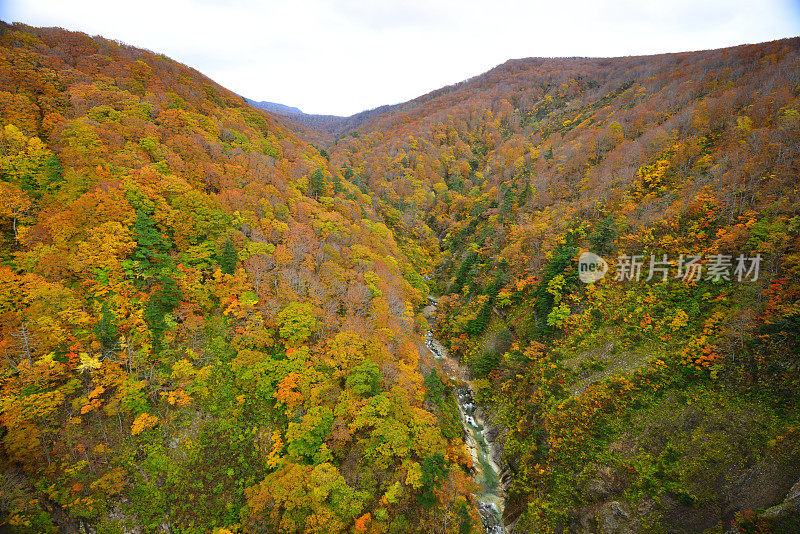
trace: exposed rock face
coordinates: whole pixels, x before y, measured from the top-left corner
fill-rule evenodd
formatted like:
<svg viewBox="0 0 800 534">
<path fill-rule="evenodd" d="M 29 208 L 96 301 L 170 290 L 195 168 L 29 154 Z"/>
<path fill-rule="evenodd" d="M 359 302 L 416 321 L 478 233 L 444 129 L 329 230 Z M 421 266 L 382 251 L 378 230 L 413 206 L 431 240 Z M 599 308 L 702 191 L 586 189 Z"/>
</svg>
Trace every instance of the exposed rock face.
<svg viewBox="0 0 800 534">
<path fill-rule="evenodd" d="M 763 509 L 782 500 L 786 496 L 787 488 L 791 488 L 799 475 L 800 468 L 788 468 L 777 463 L 766 461 L 762 461 L 752 468 L 734 477 L 723 489 L 725 500 L 722 512 L 724 517 L 733 518 L 736 511 Z"/>
<path fill-rule="evenodd" d="M 662 494 L 653 499 L 646 499 L 629 504 L 621 499 L 630 482 L 630 476 L 623 471 L 604 466 L 597 468 L 596 475 L 580 488 L 582 497 L 587 504 L 572 510 L 570 522 L 565 525 L 554 525 L 554 531 L 572 534 L 643 534 L 654 530 L 666 533 L 702 532 L 710 529 L 730 527 L 737 512 L 765 509 L 763 513 L 754 515 L 753 521 L 770 529 L 764 532 L 800 532 L 800 481 L 792 485 L 788 480 L 797 480 L 799 466 L 792 467 L 776 462 L 765 461 L 742 472 L 721 490 L 721 499 L 704 505 L 688 502 L 677 495 Z M 734 526 L 729 534 L 742 534 Z"/>
<path fill-rule="evenodd" d="M 600 501 L 617 494 L 621 494 L 629 483 L 629 474 L 623 469 L 617 469 L 607 466 L 602 466 L 597 471 L 598 476 L 589 480 L 582 489 L 582 494 L 587 502 L 595 502 Z"/>
<path fill-rule="evenodd" d="M 678 393 L 664 397 L 652 410 L 638 412 L 607 449 L 611 462 L 600 464 L 588 464 L 575 474 L 575 506 L 565 511 L 568 517 L 559 524 L 548 525 L 554 532 L 576 534 L 724 532 L 738 522 L 743 525 L 743 532 L 800 532 L 800 448 L 789 440 L 770 445 L 755 446 L 769 420 L 755 408 L 745 410 L 717 401 L 712 405 L 682 402 Z M 505 521 L 510 525 L 524 510 L 524 503 L 517 503 L 513 494 L 507 501 Z M 645 465 L 648 458 L 652 459 L 651 469 L 640 473 L 635 466 Z M 672 481 L 666 488 L 663 480 Z"/>
<path fill-rule="evenodd" d="M 501 485 L 504 493 L 507 493 L 513 482 L 513 473 L 505 461 L 505 455 L 504 446 L 507 429 L 501 424 L 493 424 L 493 420 L 485 423 L 484 436 L 492 452 L 492 459 L 499 469 L 499 476 Z"/>
<path fill-rule="evenodd" d="M 765 510 L 761 517 L 766 521 L 773 526 L 776 532 L 795 532 L 800 531 L 800 481 L 798 481 L 791 489 L 785 500 L 780 504 Z"/>
<path fill-rule="evenodd" d="M 630 525 L 628 525 L 631 515 L 629 506 L 625 503 L 620 503 L 616 501 L 611 501 L 602 507 L 599 514 L 601 530 L 610 534 L 614 534 L 631 531 Z"/>
</svg>

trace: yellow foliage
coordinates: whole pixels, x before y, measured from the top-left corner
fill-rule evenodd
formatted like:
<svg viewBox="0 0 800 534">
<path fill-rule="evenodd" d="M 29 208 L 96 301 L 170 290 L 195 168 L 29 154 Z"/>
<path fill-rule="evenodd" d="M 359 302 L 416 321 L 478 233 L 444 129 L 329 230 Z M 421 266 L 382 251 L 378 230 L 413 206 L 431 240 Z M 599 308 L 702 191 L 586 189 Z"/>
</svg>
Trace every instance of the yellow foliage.
<svg viewBox="0 0 800 534">
<path fill-rule="evenodd" d="M 422 480 L 423 473 L 420 464 L 416 462 L 412 462 L 409 466 L 405 482 L 409 485 L 416 489 L 420 489 L 423 485 Z"/>
<path fill-rule="evenodd" d="M 132 435 L 137 435 L 141 433 L 154 427 L 158 422 L 158 418 L 147 413 L 143 413 L 135 419 L 132 425 L 131 432 Z"/>
<path fill-rule="evenodd" d="M 101 368 L 101 363 L 99 359 L 88 355 L 87 353 L 82 352 L 79 354 L 80 362 L 77 368 L 80 371 L 90 371 Z"/>
</svg>

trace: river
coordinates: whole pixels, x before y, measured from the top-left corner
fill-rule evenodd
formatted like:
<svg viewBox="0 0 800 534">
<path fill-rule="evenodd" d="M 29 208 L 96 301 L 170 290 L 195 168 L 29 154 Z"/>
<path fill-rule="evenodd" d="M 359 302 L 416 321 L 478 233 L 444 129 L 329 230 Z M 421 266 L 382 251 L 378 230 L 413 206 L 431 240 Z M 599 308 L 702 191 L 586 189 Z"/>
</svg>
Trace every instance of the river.
<svg viewBox="0 0 800 534">
<path fill-rule="evenodd" d="M 500 483 L 501 468 L 495 463 L 491 441 L 485 436 L 486 428 L 483 413 L 476 404 L 467 371 L 453 358 L 449 354 L 445 347 L 435 337 L 432 331 L 428 331 L 425 342 L 434 357 L 441 362 L 445 371 L 454 384 L 459 412 L 465 431 L 465 445 L 472 456 L 474 469 L 473 480 L 480 485 L 481 489 L 475 496 L 478 510 L 486 533 L 493 534 L 505 534 L 506 531 L 502 521 L 502 512 L 504 503 L 503 490 Z M 429 304 L 426 316 L 434 316 L 437 302 L 433 297 L 429 297 Z"/>
</svg>

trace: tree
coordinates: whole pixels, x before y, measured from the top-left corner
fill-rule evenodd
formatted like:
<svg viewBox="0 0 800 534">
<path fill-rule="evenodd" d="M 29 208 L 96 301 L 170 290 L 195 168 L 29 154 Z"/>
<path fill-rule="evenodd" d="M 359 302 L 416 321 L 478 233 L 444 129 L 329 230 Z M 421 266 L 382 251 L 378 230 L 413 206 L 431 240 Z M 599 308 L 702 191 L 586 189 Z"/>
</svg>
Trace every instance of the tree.
<svg viewBox="0 0 800 534">
<path fill-rule="evenodd" d="M 133 234 L 136 238 L 137 248 L 131 253 L 130 258 L 138 263 L 143 272 L 149 275 L 152 274 L 169 259 L 167 253 L 170 247 L 169 240 L 156 228 L 155 224 L 145 211 L 136 209 L 136 220 L 133 227 Z"/>
<path fill-rule="evenodd" d="M 439 452 L 432 456 L 425 458 L 421 465 L 421 492 L 418 497 L 418 503 L 427 508 L 433 507 L 436 503 L 436 498 L 434 492 L 441 484 L 446 472 L 445 462 L 444 458 Z"/>
<path fill-rule="evenodd" d="M 228 274 L 234 274 L 238 260 L 236 247 L 229 237 L 226 239 L 220 254 L 220 263 L 222 272 Z"/>
<path fill-rule="evenodd" d="M 100 320 L 95 329 L 97 337 L 99 338 L 102 345 L 103 356 L 107 357 L 113 355 L 119 349 L 119 339 L 120 333 L 116 315 L 111 309 L 107 299 L 103 301 Z"/>
<path fill-rule="evenodd" d="M 345 531 L 347 525 L 351 524 L 362 510 L 367 496 L 365 492 L 356 491 L 348 485 L 336 466 L 329 463 L 311 466 L 289 463 L 270 474 L 259 484 L 246 490 L 248 504 L 245 520 L 245 528 L 247 532 L 275 531 L 326 534 L 332 534 Z"/>
<path fill-rule="evenodd" d="M 144 312 L 144 317 L 150 326 L 153 337 L 153 344 L 155 349 L 159 350 L 161 346 L 161 339 L 163 334 L 167 328 L 167 323 L 165 316 L 173 311 L 180 300 L 181 293 L 174 279 L 169 274 L 162 274 L 159 279 L 159 284 L 147 303 Z"/>
<path fill-rule="evenodd" d="M 588 237 L 591 244 L 592 251 L 601 256 L 607 255 L 610 251 L 610 246 L 616 235 L 616 222 L 613 216 L 609 215 L 597 224 L 594 232 Z"/>
<path fill-rule="evenodd" d="M 0 181 L 0 217 L 11 219 L 13 233 L 16 238 L 18 231 L 17 226 L 19 220 L 31 210 L 32 203 L 26 192 L 13 184 Z"/>
<path fill-rule="evenodd" d="M 311 195 L 315 198 L 325 194 L 327 189 L 326 184 L 325 175 L 322 169 L 318 168 L 312 173 L 310 181 L 310 187 L 309 191 Z"/>
<path fill-rule="evenodd" d="M 313 314 L 313 308 L 310 303 L 292 302 L 278 314 L 278 321 L 280 325 L 279 334 L 292 345 L 297 345 L 307 340 L 316 327 L 317 321 Z"/>
<path fill-rule="evenodd" d="M 300 422 L 290 422 L 286 434 L 287 444 L 287 451 L 293 460 L 298 462 L 321 463 L 331 460 L 330 453 L 323 441 L 331 432 L 334 416 L 331 409 L 323 406 L 314 406 L 305 414 Z"/>
<path fill-rule="evenodd" d="M 362 397 L 367 398 L 377 394 L 381 388 L 381 373 L 377 364 L 371 361 L 366 361 L 351 371 L 346 380 L 346 385 Z"/>
</svg>

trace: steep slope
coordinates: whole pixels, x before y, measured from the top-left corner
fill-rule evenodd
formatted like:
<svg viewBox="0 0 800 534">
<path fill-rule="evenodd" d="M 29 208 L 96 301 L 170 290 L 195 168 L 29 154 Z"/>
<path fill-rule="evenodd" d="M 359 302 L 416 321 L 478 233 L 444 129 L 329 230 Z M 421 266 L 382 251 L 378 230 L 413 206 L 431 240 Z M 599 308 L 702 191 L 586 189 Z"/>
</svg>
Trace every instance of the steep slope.
<svg viewBox="0 0 800 534">
<path fill-rule="evenodd" d="M 440 293 L 437 335 L 474 373 L 477 398 L 495 412 L 496 434 L 516 481 L 510 486 L 505 519 L 519 531 L 648 532 L 722 531 L 735 521 L 741 531 L 792 531 L 799 519 L 754 512 L 780 503 L 798 479 L 798 401 L 800 210 L 797 178 L 800 173 L 800 44 L 799 38 L 711 51 L 609 59 L 530 59 L 510 61 L 481 76 L 432 93 L 374 116 L 329 148 L 332 163 L 372 196 L 398 241 L 420 243 L 432 258 L 440 254 L 434 283 Z M 609 271 L 604 280 L 588 285 L 578 280 L 578 253 L 587 249 L 608 259 Z"/>
<path fill-rule="evenodd" d="M 17 532 L 139 529 L 145 532 L 469 532 L 479 528 L 458 410 L 448 383 L 432 370 L 419 336 L 428 324 L 419 312 L 430 289 L 440 294 L 436 334 L 472 372 L 476 398 L 484 407 L 498 463 L 508 465 L 505 522 L 516 532 L 724 532 L 790 532 L 797 529 L 799 348 L 800 199 L 800 39 L 710 51 L 612 59 L 531 59 L 510 61 L 483 75 L 399 105 L 303 124 L 252 108 L 242 98 L 163 56 L 83 34 L 2 24 L 0 28 L 0 189 L 0 315 L 2 466 L 0 513 Z M 609 274 L 591 285 L 579 281 L 577 258 L 587 248 L 609 261 Z"/>
<path fill-rule="evenodd" d="M 423 256 L 412 243 L 401 249 L 367 198 L 318 152 L 263 112 L 195 71 L 162 56 L 101 38 L 62 30 L 0 23 L 0 239 L 0 406 L 2 519 L 17 532 L 237 532 L 405 532 L 445 524 L 449 533 L 478 524 L 455 405 L 427 396 L 422 373 L 430 369 L 419 333 L 426 322 L 416 313 L 428 290 L 409 255 Z"/>
</svg>

